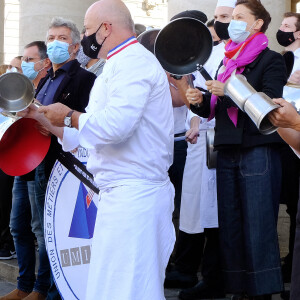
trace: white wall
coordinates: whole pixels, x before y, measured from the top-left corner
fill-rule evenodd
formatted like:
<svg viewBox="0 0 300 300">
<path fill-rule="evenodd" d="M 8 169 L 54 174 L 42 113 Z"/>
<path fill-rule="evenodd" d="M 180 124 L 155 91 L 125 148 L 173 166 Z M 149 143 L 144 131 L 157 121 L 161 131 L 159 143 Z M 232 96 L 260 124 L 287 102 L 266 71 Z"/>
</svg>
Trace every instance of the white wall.
<svg viewBox="0 0 300 300">
<path fill-rule="evenodd" d="M 291 9 L 291 0 L 261 0 L 262 4 L 266 7 L 272 18 L 272 21 L 266 33 L 268 37 L 270 42 L 269 47 L 277 51 L 282 51 L 283 48 L 277 43 L 276 38 L 276 33 L 282 21 L 283 13 Z M 184 0 L 186 1 L 178 0 L 169 0 L 168 3 L 169 3 L 168 12 L 170 18 L 177 13 L 184 10 L 191 9 L 196 9 L 204 12 L 207 16 L 209 20 L 213 18 L 214 11 L 218 0 Z"/>
</svg>

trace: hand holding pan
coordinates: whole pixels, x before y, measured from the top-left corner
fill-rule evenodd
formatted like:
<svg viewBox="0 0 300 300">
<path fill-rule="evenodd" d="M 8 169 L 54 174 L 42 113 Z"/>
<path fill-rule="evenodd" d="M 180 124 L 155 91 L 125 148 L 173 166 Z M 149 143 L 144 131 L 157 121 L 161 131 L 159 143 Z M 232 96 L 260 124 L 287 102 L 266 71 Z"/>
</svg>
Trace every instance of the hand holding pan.
<svg viewBox="0 0 300 300">
<path fill-rule="evenodd" d="M 18 176 L 26 174 L 36 168 L 42 161 L 46 155 L 50 145 L 51 137 L 42 135 L 36 126 L 38 122 L 34 119 L 22 118 L 18 118 L 14 113 L 26 109 L 34 100 L 34 87 L 30 80 L 25 75 L 18 73 L 6 73 L 0 77 L 0 108 L 3 110 L 2 115 L 6 115 L 9 117 L 1 116 L 0 121 L 0 168 L 7 174 L 13 176 Z"/>
<path fill-rule="evenodd" d="M 181 76 L 190 74 L 198 70 L 205 79 L 206 80 L 212 80 L 211 76 L 207 73 L 203 66 L 210 57 L 213 47 L 213 42 L 211 34 L 208 28 L 199 20 L 192 18 L 188 18 L 179 18 L 172 21 L 162 29 L 161 29 L 156 38 L 154 49 L 155 54 L 164 69 L 171 74 Z"/>
</svg>

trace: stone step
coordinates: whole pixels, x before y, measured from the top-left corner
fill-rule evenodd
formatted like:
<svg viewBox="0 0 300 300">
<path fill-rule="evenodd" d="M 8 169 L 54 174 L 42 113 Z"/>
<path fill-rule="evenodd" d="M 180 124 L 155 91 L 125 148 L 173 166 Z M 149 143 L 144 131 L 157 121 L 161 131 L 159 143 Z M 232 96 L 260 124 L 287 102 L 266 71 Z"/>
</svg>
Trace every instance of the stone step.
<svg viewBox="0 0 300 300">
<path fill-rule="evenodd" d="M 13 259 L 9 260 L 0 260 L 0 278 L 11 283 L 17 284 L 17 278 L 19 275 L 19 271 L 17 261 L 17 259 Z"/>
</svg>

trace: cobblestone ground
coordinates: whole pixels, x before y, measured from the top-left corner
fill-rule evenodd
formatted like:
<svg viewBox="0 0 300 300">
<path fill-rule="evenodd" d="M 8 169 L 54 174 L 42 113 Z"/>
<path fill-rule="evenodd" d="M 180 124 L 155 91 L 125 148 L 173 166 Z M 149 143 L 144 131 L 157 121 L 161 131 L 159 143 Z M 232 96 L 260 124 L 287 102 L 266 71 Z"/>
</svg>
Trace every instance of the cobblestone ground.
<svg viewBox="0 0 300 300">
<path fill-rule="evenodd" d="M 285 210 L 286 210 L 286 205 L 280 205 L 280 208 L 278 222 L 278 235 L 280 247 L 281 257 L 285 256 L 288 252 L 288 247 L 289 225 L 289 220 Z M 4 295 L 16 288 L 16 284 L 14 284 L 0 278 L 0 296 Z M 166 300 L 178 300 L 178 297 L 177 297 L 179 290 L 173 289 L 166 289 L 165 294 Z M 4 268 L 3 264 L 0 263 L 0 272 L 1 276 L 4 276 L 5 272 L 2 272 L 1 268 Z M 279 300 L 282 298 L 278 295 L 274 295 L 272 300 Z M 13 266 L 17 266 L 16 260 L 11 260 L 13 261 L 8 262 Z M 6 273 L 12 273 L 13 268 L 7 270 Z M 16 278 L 18 275 L 12 274 L 14 276 L 9 276 Z M 229 295 L 228 297 L 224 299 L 230 299 Z M 286 288 L 289 289 L 289 284 Z"/>
<path fill-rule="evenodd" d="M 0 296 L 2 296 L 10 292 L 16 288 L 16 285 L 0 279 Z M 178 300 L 178 297 L 177 297 L 179 290 L 173 289 L 167 289 L 166 288 L 165 293 L 166 300 Z M 279 300 L 281 299 L 279 295 L 275 295 L 272 300 Z M 229 295 L 228 297 L 223 299 L 224 300 L 226 300 L 230 299 Z M 223 300 L 222 299 L 218 299 L 221 300 Z M 154 298 L 153 300 L 155 300 Z"/>
</svg>

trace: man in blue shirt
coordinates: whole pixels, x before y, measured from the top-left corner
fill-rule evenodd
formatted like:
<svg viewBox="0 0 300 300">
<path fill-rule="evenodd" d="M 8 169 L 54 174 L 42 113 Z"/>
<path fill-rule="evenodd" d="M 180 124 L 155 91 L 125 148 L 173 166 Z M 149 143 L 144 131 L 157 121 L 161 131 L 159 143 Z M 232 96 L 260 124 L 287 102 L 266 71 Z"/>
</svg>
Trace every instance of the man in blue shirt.
<svg viewBox="0 0 300 300">
<path fill-rule="evenodd" d="M 36 90 L 36 99 L 44 105 L 60 102 L 68 106 L 72 109 L 83 112 L 88 103 L 90 91 L 96 78 L 94 74 L 82 69 L 76 58 L 80 43 L 80 34 L 76 26 L 72 21 L 57 17 L 51 21 L 48 31 L 46 43 L 48 57 L 52 63 L 52 67 L 44 78 L 40 82 Z M 34 189 L 35 197 L 35 201 L 37 205 L 40 219 L 40 225 L 43 229 L 43 219 L 45 195 L 49 175 L 61 149 L 56 137 L 52 137 L 50 148 L 44 160 L 35 170 Z M 39 290 L 34 286 L 34 280 L 22 282 L 22 276 L 20 276 L 17 289 L 0 299 L 15 299 L 36 300 L 51 299 L 61 299 L 52 280 L 50 290 Z M 22 229 L 15 223 L 11 222 L 12 232 L 14 227 L 18 227 L 20 237 Z M 46 130 L 41 128 L 41 131 L 45 134 L 51 134 Z"/>
</svg>

